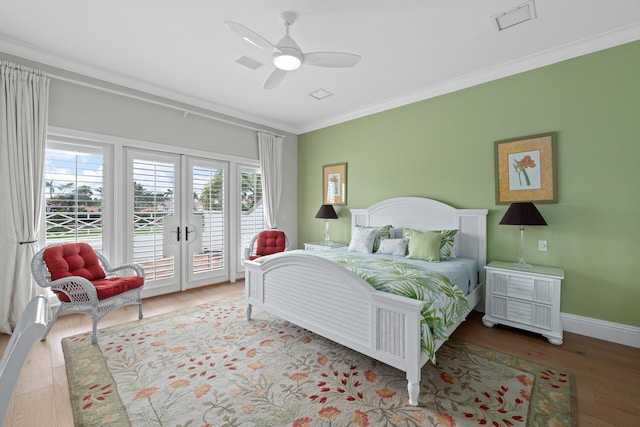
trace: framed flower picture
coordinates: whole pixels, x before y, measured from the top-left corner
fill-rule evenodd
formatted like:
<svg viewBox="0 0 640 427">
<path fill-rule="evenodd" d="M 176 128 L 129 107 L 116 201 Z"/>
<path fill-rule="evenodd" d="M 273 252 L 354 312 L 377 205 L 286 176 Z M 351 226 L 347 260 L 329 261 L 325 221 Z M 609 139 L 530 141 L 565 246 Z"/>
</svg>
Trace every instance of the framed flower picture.
<svg viewBox="0 0 640 427">
<path fill-rule="evenodd" d="M 495 141 L 496 200 L 496 204 L 508 204 L 514 202 L 528 201 L 542 203 L 557 203 L 557 197 L 556 137 L 556 132 L 541 134 L 506 140 Z"/>
<path fill-rule="evenodd" d="M 339 163 L 341 164 L 327 165 L 323 166 L 323 204 L 342 205 L 346 205 L 347 179 L 347 163 Z"/>
</svg>

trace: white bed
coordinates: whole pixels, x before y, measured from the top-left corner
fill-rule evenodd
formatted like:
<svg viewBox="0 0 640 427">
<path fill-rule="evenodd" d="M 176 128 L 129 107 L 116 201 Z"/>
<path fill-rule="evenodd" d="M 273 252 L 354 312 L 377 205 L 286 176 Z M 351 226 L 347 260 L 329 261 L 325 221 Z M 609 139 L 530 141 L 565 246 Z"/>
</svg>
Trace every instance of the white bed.
<svg viewBox="0 0 640 427">
<path fill-rule="evenodd" d="M 349 270 L 324 258 L 302 254 L 292 254 L 267 260 L 263 263 L 245 262 L 245 286 L 247 302 L 247 319 L 251 318 L 252 306 L 256 306 L 340 344 L 406 372 L 408 383 L 409 404 L 417 407 L 420 388 L 421 368 L 429 359 L 421 349 L 420 338 L 421 301 L 378 291 Z M 480 284 L 467 295 L 470 309 L 476 307 L 482 299 L 484 286 L 484 267 L 486 263 L 486 209 L 457 209 L 435 200 L 415 197 L 400 197 L 379 202 L 366 209 L 352 209 L 352 226 L 381 226 L 406 227 L 423 230 L 435 230 L 458 229 L 454 245 L 455 256 L 477 260 Z M 460 318 L 447 332 L 451 333 L 465 318 Z"/>
</svg>

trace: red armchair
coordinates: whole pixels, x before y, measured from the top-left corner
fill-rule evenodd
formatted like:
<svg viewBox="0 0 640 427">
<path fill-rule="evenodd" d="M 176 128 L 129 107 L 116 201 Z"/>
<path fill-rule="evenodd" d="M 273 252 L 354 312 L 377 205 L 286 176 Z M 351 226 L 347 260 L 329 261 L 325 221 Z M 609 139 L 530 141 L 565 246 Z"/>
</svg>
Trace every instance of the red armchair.
<svg viewBox="0 0 640 427">
<path fill-rule="evenodd" d="M 274 229 L 262 230 L 254 236 L 245 252 L 244 256 L 245 260 L 253 260 L 260 257 L 284 251 L 288 249 L 289 244 L 287 236 L 283 231 Z"/>
<path fill-rule="evenodd" d="M 104 256 L 96 251 L 87 243 L 80 242 L 76 243 L 66 243 L 44 247 L 34 257 L 31 264 L 31 271 L 37 283 L 42 287 L 51 288 L 60 301 L 60 306 L 55 310 L 42 339 L 45 340 L 58 315 L 69 312 L 77 312 L 91 315 L 93 320 L 92 343 L 97 343 L 97 322 L 111 312 L 124 306 L 137 304 L 139 308 L 139 319 L 143 319 L 142 310 L 141 293 L 144 283 L 144 271 L 138 264 L 129 264 L 112 268 Z"/>
</svg>

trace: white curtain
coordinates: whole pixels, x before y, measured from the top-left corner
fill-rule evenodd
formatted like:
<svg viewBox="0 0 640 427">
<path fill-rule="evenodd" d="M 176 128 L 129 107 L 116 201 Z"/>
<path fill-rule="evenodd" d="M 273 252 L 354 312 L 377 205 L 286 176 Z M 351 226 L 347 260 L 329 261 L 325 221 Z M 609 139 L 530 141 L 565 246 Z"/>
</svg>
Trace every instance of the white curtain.
<svg viewBox="0 0 640 427">
<path fill-rule="evenodd" d="M 31 260 L 38 248 L 37 243 L 43 203 L 43 177 L 48 115 L 49 80 L 43 72 L 0 60 L 0 77 L 1 81 L 0 96 L 0 333 L 11 333 L 24 309 L 32 297 L 38 293 L 32 278 L 30 268 Z"/>
<path fill-rule="evenodd" d="M 259 153 L 263 187 L 264 215 L 267 228 L 277 228 L 277 214 L 280 202 L 282 183 L 284 139 L 283 137 L 269 132 L 259 131 L 258 136 Z"/>
</svg>

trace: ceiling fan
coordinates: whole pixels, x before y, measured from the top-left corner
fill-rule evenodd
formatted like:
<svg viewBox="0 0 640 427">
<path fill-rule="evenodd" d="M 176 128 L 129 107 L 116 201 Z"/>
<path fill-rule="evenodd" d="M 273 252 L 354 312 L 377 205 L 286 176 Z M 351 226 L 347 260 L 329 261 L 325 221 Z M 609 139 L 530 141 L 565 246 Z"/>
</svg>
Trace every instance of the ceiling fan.
<svg viewBox="0 0 640 427">
<path fill-rule="evenodd" d="M 263 49 L 273 51 L 272 59 L 275 69 L 266 80 L 263 89 L 274 89 L 284 78 L 287 72 L 299 69 L 303 64 L 324 67 L 340 68 L 353 67 L 360 61 L 361 56 L 355 54 L 342 52 L 316 52 L 304 53 L 300 47 L 289 34 L 289 27 L 295 22 L 297 15 L 293 12 L 283 12 L 281 16 L 287 33 L 278 43 L 274 44 L 252 30 L 238 23 L 231 21 L 225 21 L 225 25 L 248 42 Z"/>
</svg>

